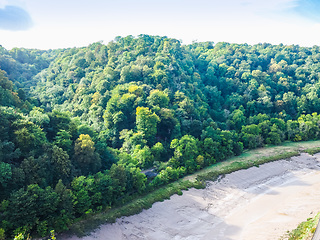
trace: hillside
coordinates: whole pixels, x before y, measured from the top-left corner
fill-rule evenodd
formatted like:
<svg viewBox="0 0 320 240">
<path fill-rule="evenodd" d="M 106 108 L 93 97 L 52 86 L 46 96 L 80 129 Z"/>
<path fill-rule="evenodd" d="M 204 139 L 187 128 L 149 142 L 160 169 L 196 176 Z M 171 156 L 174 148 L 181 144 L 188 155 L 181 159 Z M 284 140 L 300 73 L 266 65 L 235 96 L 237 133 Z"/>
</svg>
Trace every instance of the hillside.
<svg viewBox="0 0 320 240">
<path fill-rule="evenodd" d="M 157 36 L 141 35 L 137 37 L 117 37 L 106 45 L 98 42 L 86 47 L 45 51 L 22 49 L 0 49 L 0 138 L 0 238 L 11 237 L 19 233 L 26 232 L 36 236 L 46 236 L 51 229 L 63 232 L 78 218 L 123 204 L 131 199 L 212 164 L 242 153 L 244 149 L 251 149 L 270 144 L 278 145 L 286 140 L 295 141 L 320 139 L 319 89 L 320 48 L 264 44 L 253 45 L 205 42 L 182 45 L 178 40 Z M 152 168 L 157 175 L 153 178 L 148 177 L 140 171 Z"/>
</svg>

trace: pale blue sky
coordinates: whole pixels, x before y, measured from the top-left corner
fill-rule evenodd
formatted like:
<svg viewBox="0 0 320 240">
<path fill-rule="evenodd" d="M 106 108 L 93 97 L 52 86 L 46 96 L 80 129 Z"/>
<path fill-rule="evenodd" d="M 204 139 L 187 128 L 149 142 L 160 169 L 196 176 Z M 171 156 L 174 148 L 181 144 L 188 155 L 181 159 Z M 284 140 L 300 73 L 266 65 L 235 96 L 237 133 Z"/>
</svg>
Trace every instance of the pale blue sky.
<svg viewBox="0 0 320 240">
<path fill-rule="evenodd" d="M 119 36 L 146 34 L 166 36 L 182 40 L 183 43 L 190 43 L 195 40 L 200 41 L 210 41 L 217 42 L 224 41 L 234 43 L 246 43 L 253 44 L 266 42 L 274 44 L 298 44 L 302 46 L 320 45 L 320 7 L 320 3 L 315 0 L 211 0 L 116 0 L 112 1 L 106 0 L 0 0 L 0 44 L 8 49 L 15 47 L 37 48 L 42 49 L 84 46 L 101 40 L 106 43 Z"/>
</svg>

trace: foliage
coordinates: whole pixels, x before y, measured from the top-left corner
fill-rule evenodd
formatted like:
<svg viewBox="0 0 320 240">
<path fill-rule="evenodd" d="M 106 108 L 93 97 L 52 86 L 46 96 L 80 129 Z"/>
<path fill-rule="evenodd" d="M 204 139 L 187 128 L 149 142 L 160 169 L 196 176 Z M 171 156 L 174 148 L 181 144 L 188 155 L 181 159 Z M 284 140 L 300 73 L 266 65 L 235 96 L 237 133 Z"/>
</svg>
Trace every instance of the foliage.
<svg viewBox="0 0 320 240">
<path fill-rule="evenodd" d="M 307 221 L 300 223 L 297 228 L 289 232 L 289 230 L 286 235 L 281 238 L 281 239 L 296 240 L 308 239 L 312 239 L 313 234 L 314 234 L 317 227 L 317 223 L 319 222 L 319 214 L 320 216 L 319 212 L 315 217 L 311 218 L 308 218 Z"/>
<path fill-rule="evenodd" d="M 309 153 L 307 154 L 313 155 L 320 152 L 320 147 L 314 147 L 316 148 L 305 149 L 304 152 Z"/>
<path fill-rule="evenodd" d="M 296 151 L 291 151 L 293 152 L 289 152 L 273 155 L 272 156 L 259 158 L 253 161 L 241 162 L 243 161 L 238 161 L 228 164 L 224 167 L 215 171 L 209 171 L 208 173 L 204 174 L 200 174 L 197 176 L 197 180 L 201 182 L 208 181 L 214 181 L 220 176 L 234 172 L 238 170 L 245 169 L 247 169 L 254 166 L 258 166 L 263 164 L 269 162 L 275 161 L 283 159 L 287 159 L 294 156 L 298 156 L 300 152 Z"/>
<path fill-rule="evenodd" d="M 78 218 L 86 218 L 92 214 L 124 204 L 129 200 L 166 185 L 196 171 L 241 153 L 247 149 L 253 149 L 267 145 L 279 145 L 287 140 L 296 141 L 320 139 L 320 104 L 319 100 L 320 88 L 319 70 L 320 62 L 320 47 L 307 48 L 296 46 L 272 45 L 267 43 L 254 45 L 204 42 L 182 45 L 179 40 L 158 36 L 141 35 L 119 37 L 105 45 L 100 42 L 94 43 L 86 47 L 43 51 L 15 48 L 9 51 L 0 46 L 0 220 L 1 224 L 0 238 L 18 236 L 21 232 L 39 236 L 48 236 L 50 229 L 65 230 Z M 238 160 L 220 174 L 278 159 L 277 157 L 259 159 L 249 164 Z M 152 203 L 133 205 L 133 212 Z M 218 173 L 211 173 L 210 178 L 216 178 Z M 116 214 L 126 214 L 127 209 Z"/>
</svg>

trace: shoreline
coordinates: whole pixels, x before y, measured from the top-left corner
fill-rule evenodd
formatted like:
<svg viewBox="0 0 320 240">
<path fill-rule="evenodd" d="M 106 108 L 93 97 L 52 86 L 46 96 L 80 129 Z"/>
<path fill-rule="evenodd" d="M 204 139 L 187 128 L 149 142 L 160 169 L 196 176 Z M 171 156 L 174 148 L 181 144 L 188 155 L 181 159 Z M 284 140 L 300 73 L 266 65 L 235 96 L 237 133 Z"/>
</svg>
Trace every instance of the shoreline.
<svg viewBox="0 0 320 240">
<path fill-rule="evenodd" d="M 320 202 L 316 201 L 320 196 L 320 155 L 311 156 L 303 152 L 300 156 L 268 163 L 244 170 L 240 170 L 226 175 L 225 177 L 213 182 L 209 182 L 205 189 L 191 189 L 184 191 L 182 196 L 174 195 L 168 200 L 155 203 L 151 208 L 133 216 L 118 218 L 114 224 L 105 224 L 88 236 L 80 238 L 84 240 L 103 239 L 148 239 L 152 240 L 173 239 L 252 239 L 277 239 L 306 219 L 315 215 L 320 208 Z M 70 240 L 81 239 L 73 236 Z"/>
</svg>

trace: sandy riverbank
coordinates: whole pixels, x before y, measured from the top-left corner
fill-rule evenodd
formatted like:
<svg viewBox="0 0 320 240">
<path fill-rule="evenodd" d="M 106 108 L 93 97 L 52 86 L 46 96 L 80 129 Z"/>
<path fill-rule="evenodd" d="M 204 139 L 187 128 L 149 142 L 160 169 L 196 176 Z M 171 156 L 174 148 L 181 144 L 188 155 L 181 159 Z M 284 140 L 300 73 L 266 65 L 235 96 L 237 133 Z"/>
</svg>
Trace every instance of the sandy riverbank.
<svg viewBox="0 0 320 240">
<path fill-rule="evenodd" d="M 235 172 L 227 175 L 218 181 L 209 183 L 206 189 L 199 190 L 193 189 L 184 192 L 182 196 L 175 195 L 168 200 L 154 204 L 152 208 L 133 216 L 120 218 L 113 224 L 102 225 L 99 229 L 82 240 L 104 239 L 121 240 L 127 239 L 164 240 L 172 239 L 177 240 L 216 239 L 220 240 L 239 239 L 249 240 L 253 239 L 274 240 L 285 234 L 287 230 L 294 229 L 299 223 L 316 214 L 320 209 L 320 155 L 311 156 L 305 153 L 298 157 L 293 157 L 290 161 L 282 160 L 265 164 L 261 166 Z M 68 240 L 77 240 L 77 236 Z"/>
</svg>

